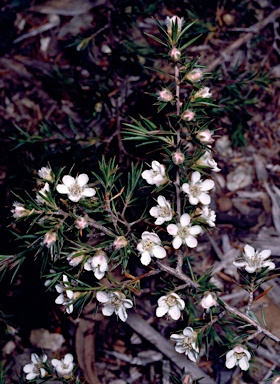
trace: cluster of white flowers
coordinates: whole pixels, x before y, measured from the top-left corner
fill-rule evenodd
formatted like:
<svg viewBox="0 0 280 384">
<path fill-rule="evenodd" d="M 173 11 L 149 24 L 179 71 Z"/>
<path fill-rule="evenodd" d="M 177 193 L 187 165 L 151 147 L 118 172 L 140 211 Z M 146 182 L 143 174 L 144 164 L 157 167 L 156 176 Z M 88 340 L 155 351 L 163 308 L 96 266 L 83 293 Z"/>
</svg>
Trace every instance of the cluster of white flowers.
<svg viewBox="0 0 280 384">
<path fill-rule="evenodd" d="M 103 304 L 102 311 L 103 315 L 106 316 L 110 316 L 114 313 L 119 317 L 121 321 L 125 322 L 126 321 L 128 316 L 126 310 L 132 308 L 133 306 L 133 302 L 129 299 L 127 299 L 125 295 L 121 292 L 116 291 L 107 293 L 102 291 L 98 291 L 96 295 L 96 299 L 101 303 Z"/>
<path fill-rule="evenodd" d="M 24 373 L 26 373 L 26 380 L 33 380 L 39 378 L 44 378 L 47 374 L 45 367 L 47 360 L 47 355 L 43 354 L 40 358 L 36 353 L 31 353 L 31 363 L 25 365 L 23 368 Z M 52 359 L 51 362 L 58 376 L 64 379 L 70 379 L 72 376 L 72 372 L 74 367 L 73 358 L 72 354 L 68 353 L 60 360 L 56 359 Z"/>
</svg>

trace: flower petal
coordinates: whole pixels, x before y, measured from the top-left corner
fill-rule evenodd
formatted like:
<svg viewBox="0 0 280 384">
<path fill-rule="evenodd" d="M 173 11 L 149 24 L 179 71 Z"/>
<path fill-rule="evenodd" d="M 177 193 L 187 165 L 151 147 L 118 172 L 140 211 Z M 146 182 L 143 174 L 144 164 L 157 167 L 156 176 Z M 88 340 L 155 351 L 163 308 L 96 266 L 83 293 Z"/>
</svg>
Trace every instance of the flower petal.
<svg viewBox="0 0 280 384">
<path fill-rule="evenodd" d="M 271 250 L 264 250 L 260 252 L 258 256 L 259 257 L 263 260 L 267 259 L 271 254 Z"/>
<path fill-rule="evenodd" d="M 165 257 L 166 255 L 166 250 L 162 247 L 158 245 L 156 245 L 155 247 L 154 245 L 152 252 L 155 257 L 160 259 Z"/>
<path fill-rule="evenodd" d="M 84 188 L 83 193 L 82 191 L 82 196 L 89 197 L 91 197 L 95 195 L 96 193 L 95 189 L 93 188 Z"/>
<path fill-rule="evenodd" d="M 124 306 L 120 306 L 117 312 L 118 315 L 121 321 L 125 322 L 126 321 L 128 316 L 126 310 Z"/>
<path fill-rule="evenodd" d="M 79 186 L 83 187 L 88 183 L 89 179 L 88 175 L 86 174 L 80 174 L 77 178 L 77 182 L 79 185 Z"/>
<path fill-rule="evenodd" d="M 99 280 L 103 278 L 105 274 L 105 271 L 100 271 L 99 267 L 98 269 L 97 267 L 94 272 L 94 276 Z"/>
<path fill-rule="evenodd" d="M 165 315 L 168 311 L 169 308 L 167 304 L 166 305 L 162 305 L 157 308 L 156 311 L 156 315 L 157 317 L 161 317 Z"/>
<path fill-rule="evenodd" d="M 151 216 L 156 217 L 156 219 L 159 215 L 159 208 L 156 206 L 155 206 L 151 208 L 149 212 Z"/>
<path fill-rule="evenodd" d="M 184 338 L 185 337 L 192 337 L 193 335 L 193 329 L 190 327 L 186 327 L 183 331 Z"/>
<path fill-rule="evenodd" d="M 74 183 L 75 184 L 76 181 L 75 180 L 72 176 L 68 175 L 67 175 L 63 177 L 62 179 L 63 185 L 64 183 L 67 187 L 71 187 Z"/>
<path fill-rule="evenodd" d="M 128 308 L 132 308 L 133 307 L 133 303 L 132 300 L 128 299 L 124 299 L 123 302 L 124 307 L 130 309 Z"/>
<path fill-rule="evenodd" d="M 164 207 L 166 207 L 167 203 L 167 202 L 164 196 L 161 195 L 157 197 L 159 198 L 157 199 L 159 206 Z"/>
<path fill-rule="evenodd" d="M 188 194 L 190 193 L 190 185 L 188 183 L 184 183 L 182 186 L 182 191 Z"/>
<path fill-rule="evenodd" d="M 202 232 L 202 228 L 198 225 L 196 225 L 192 226 L 189 230 L 189 233 L 194 236 L 200 234 Z"/>
<path fill-rule="evenodd" d="M 203 192 L 198 196 L 199 201 L 204 205 L 209 205 L 211 201 L 211 198 L 207 193 Z"/>
<path fill-rule="evenodd" d="M 82 195 L 77 196 L 75 195 L 68 195 L 69 200 L 74 201 L 72 202 L 77 202 L 81 199 Z"/>
<path fill-rule="evenodd" d="M 62 294 L 58 296 L 55 301 L 56 304 L 60 305 L 64 303 L 65 299 L 63 294 Z"/>
<path fill-rule="evenodd" d="M 195 184 L 200 180 L 201 176 L 199 172 L 197 171 L 196 171 L 192 173 L 191 179 L 191 183 L 194 184 Z"/>
<path fill-rule="evenodd" d="M 171 334 L 170 338 L 172 341 L 179 342 L 184 340 L 185 338 L 185 336 L 181 334 Z"/>
<path fill-rule="evenodd" d="M 63 184 L 58 184 L 56 188 L 57 191 L 62 194 L 68 194 L 69 192 L 69 190 L 67 186 Z"/>
<path fill-rule="evenodd" d="M 186 347 L 182 345 L 176 345 L 175 348 L 176 352 L 181 353 L 185 353 L 186 351 Z"/>
<path fill-rule="evenodd" d="M 31 372 L 26 375 L 26 380 L 32 380 L 38 376 L 38 374 L 34 372 Z"/>
<path fill-rule="evenodd" d="M 244 251 L 246 255 L 249 259 L 253 258 L 255 254 L 255 251 L 253 247 L 247 244 L 246 246 L 245 244 Z"/>
<path fill-rule="evenodd" d="M 30 363 L 32 364 L 28 364 L 23 367 L 23 371 L 26 373 L 28 373 L 32 372 L 34 368 L 34 364 Z"/>
<path fill-rule="evenodd" d="M 181 314 L 181 312 L 177 305 L 176 305 L 172 307 L 171 307 L 168 312 L 168 313 L 173 320 L 178 320 L 180 318 Z"/>
<path fill-rule="evenodd" d="M 196 205 L 200 202 L 199 201 L 198 197 L 196 197 L 192 195 L 190 195 L 189 198 L 189 203 L 192 205 Z"/>
<path fill-rule="evenodd" d="M 69 364 L 73 362 L 73 355 L 69 353 L 67 353 L 64 358 L 63 361 L 64 359 L 64 364 L 68 365 Z"/>
<path fill-rule="evenodd" d="M 151 261 L 151 257 L 148 251 L 146 251 L 142 253 L 141 258 L 140 260 L 143 265 L 147 266 Z"/>
<path fill-rule="evenodd" d="M 167 227 L 167 232 L 172 235 L 174 236 L 177 235 L 178 230 L 178 226 L 174 224 L 169 224 Z"/>
<path fill-rule="evenodd" d="M 191 361 L 196 362 L 198 357 L 198 353 L 196 351 L 192 350 L 190 350 L 187 356 L 188 356 L 188 357 Z"/>
<path fill-rule="evenodd" d="M 188 247 L 190 248 L 194 248 L 196 247 L 198 243 L 195 237 L 194 237 L 190 235 L 186 237 L 185 241 Z"/>
<path fill-rule="evenodd" d="M 174 248 L 175 249 L 179 249 L 183 242 L 181 237 L 179 236 L 177 236 L 173 239 L 172 244 Z"/>
<path fill-rule="evenodd" d="M 246 371 L 244 370 L 248 370 L 249 366 L 248 358 L 245 356 L 243 356 L 239 361 L 239 365 L 241 369 L 241 370 Z"/>
<path fill-rule="evenodd" d="M 201 191 L 208 191 L 212 189 L 213 187 L 214 189 L 215 184 L 213 180 L 209 179 L 205 180 L 200 184 L 200 186 Z"/>
<path fill-rule="evenodd" d="M 186 213 L 184 214 L 180 217 L 180 222 L 183 227 L 188 226 L 190 222 L 190 218 L 189 214 Z"/>
<path fill-rule="evenodd" d="M 226 362 L 225 364 L 228 369 L 232 369 L 236 364 L 236 359 L 234 353 L 233 354 L 228 356 L 228 353 L 226 356 Z"/>
<path fill-rule="evenodd" d="M 116 308 L 112 305 L 108 304 L 109 305 L 105 305 L 102 309 L 102 312 L 104 316 L 110 316 L 114 313 L 115 309 Z"/>
<path fill-rule="evenodd" d="M 96 295 L 96 299 L 100 302 L 103 303 L 107 303 L 109 300 L 108 294 L 104 293 L 106 292 L 98 291 Z"/>
</svg>

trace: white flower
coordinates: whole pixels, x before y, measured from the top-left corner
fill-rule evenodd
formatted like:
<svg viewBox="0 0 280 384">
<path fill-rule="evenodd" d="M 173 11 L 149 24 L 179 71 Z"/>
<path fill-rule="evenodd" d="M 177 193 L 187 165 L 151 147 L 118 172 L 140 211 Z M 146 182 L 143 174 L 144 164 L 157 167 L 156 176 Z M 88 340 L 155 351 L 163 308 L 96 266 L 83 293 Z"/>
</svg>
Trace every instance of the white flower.
<svg viewBox="0 0 280 384">
<path fill-rule="evenodd" d="M 215 227 L 216 215 L 215 211 L 213 210 L 208 206 L 202 206 L 201 208 L 197 208 L 195 211 L 195 216 L 198 216 L 197 219 L 202 221 L 206 223 L 211 227 Z"/>
<path fill-rule="evenodd" d="M 184 21 L 184 18 L 181 18 L 175 15 L 176 16 L 168 17 L 166 19 L 167 32 L 170 37 L 172 37 L 172 30 L 176 24 L 177 22 L 177 36 L 181 33 L 182 25 Z"/>
<path fill-rule="evenodd" d="M 165 257 L 166 255 L 166 251 L 161 245 L 161 241 L 157 234 L 155 233 L 151 233 L 147 231 L 146 231 L 142 233 L 141 238 L 142 238 L 141 242 L 137 244 L 137 249 L 141 254 L 141 260 L 140 260 L 143 265 L 148 265 L 151 261 L 151 257 L 153 256 L 160 259 Z"/>
<path fill-rule="evenodd" d="M 211 153 L 207 151 L 196 161 L 195 165 L 196 165 L 204 167 L 209 167 L 214 172 L 218 172 L 222 169 L 218 168 L 216 161 L 213 158 Z"/>
<path fill-rule="evenodd" d="M 73 312 L 73 304 L 74 292 L 71 290 L 66 288 L 69 288 L 70 284 L 66 275 L 63 275 L 63 284 L 59 284 L 55 285 L 55 290 L 59 293 L 61 294 L 56 298 L 55 303 L 66 307 L 66 312 L 69 314 Z"/>
<path fill-rule="evenodd" d="M 152 161 L 152 169 L 150 170 L 145 170 L 141 175 L 147 182 L 149 184 L 158 186 L 163 184 L 167 182 L 167 179 L 165 175 L 165 167 L 157 161 Z"/>
<path fill-rule="evenodd" d="M 186 79 L 187 79 L 194 83 L 197 82 L 198 82 L 202 79 L 203 73 L 201 69 L 197 68 L 195 68 L 186 75 Z"/>
<path fill-rule="evenodd" d="M 211 204 L 210 203 L 211 199 L 207 192 L 213 188 L 215 184 L 213 180 L 208 179 L 203 181 L 200 180 L 201 176 L 201 174 L 197 171 L 196 171 L 192 173 L 192 174 L 190 183 L 185 183 L 182 185 L 182 189 L 189 197 L 189 201 L 191 205 L 197 205 L 199 202 L 205 205 Z"/>
<path fill-rule="evenodd" d="M 55 369 L 58 375 L 59 376 L 65 379 L 68 379 L 72 377 L 72 373 L 74 366 L 73 359 L 73 355 L 69 353 L 68 353 L 60 360 L 56 359 L 52 359 L 51 362 Z"/>
<path fill-rule="evenodd" d="M 173 247 L 176 249 L 180 248 L 181 245 L 184 244 L 191 248 L 195 248 L 197 245 L 197 241 L 195 237 L 193 237 L 201 233 L 202 229 L 201 227 L 197 225 L 191 226 L 190 223 L 190 218 L 189 214 L 183 214 L 180 218 L 180 223 L 177 223 L 177 225 L 173 224 L 169 224 L 167 227 L 167 232 L 172 235 L 174 236 L 174 238 L 172 242 Z"/>
<path fill-rule="evenodd" d="M 181 119 L 185 121 L 188 121 L 189 122 L 193 120 L 195 116 L 195 112 L 189 109 L 185 110 L 181 115 Z"/>
<path fill-rule="evenodd" d="M 211 292 L 205 292 L 200 304 L 202 307 L 203 308 L 207 310 L 207 311 L 212 307 L 217 305 L 217 297 L 215 293 Z"/>
<path fill-rule="evenodd" d="M 47 167 L 43 167 L 39 170 L 38 171 L 38 176 L 43 179 L 48 181 L 53 182 L 54 180 L 53 172 L 52 172 L 51 168 Z"/>
<path fill-rule="evenodd" d="M 169 102 L 173 99 L 173 95 L 172 94 L 168 89 L 165 88 L 163 89 L 162 90 L 157 92 L 158 98 L 159 101 L 168 102 Z"/>
<path fill-rule="evenodd" d="M 46 202 L 45 198 L 47 198 L 47 193 L 51 192 L 50 191 L 50 187 L 48 183 L 45 183 L 44 187 L 37 192 L 40 192 L 36 194 L 36 202 L 40 204 L 44 203 Z"/>
<path fill-rule="evenodd" d="M 84 269 L 88 271 L 92 271 L 94 272 L 94 276 L 99 280 L 103 278 L 105 274 L 108 269 L 108 259 L 105 253 L 101 250 L 98 250 L 94 256 L 89 258 L 84 265 Z"/>
<path fill-rule="evenodd" d="M 24 373 L 26 373 L 26 380 L 32 380 L 38 377 L 44 378 L 47 373 L 45 369 L 43 367 L 44 364 L 47 360 L 47 355 L 43 354 L 40 358 L 37 354 L 33 353 L 31 355 L 31 363 L 24 366 L 23 369 Z"/>
<path fill-rule="evenodd" d="M 229 370 L 235 366 L 240 366 L 241 370 L 248 370 L 249 366 L 249 360 L 251 359 L 251 355 L 246 348 L 240 345 L 237 345 L 231 350 L 226 354 L 226 366 Z"/>
<path fill-rule="evenodd" d="M 192 100 L 190 101 L 193 101 L 198 98 L 211 98 L 212 96 L 211 91 L 210 93 L 210 89 L 209 87 L 205 87 L 200 89 L 192 96 Z"/>
<path fill-rule="evenodd" d="M 43 242 L 43 244 L 46 245 L 47 248 L 51 248 L 55 243 L 57 239 L 57 236 L 55 232 L 50 231 L 48 232 L 44 235 Z"/>
<path fill-rule="evenodd" d="M 177 320 L 179 319 L 181 315 L 181 311 L 185 308 L 185 302 L 175 293 L 170 293 L 165 296 L 160 297 L 158 300 L 158 307 L 156 311 L 156 315 L 157 317 L 161 317 L 165 315 L 166 314 L 168 314 L 172 319 Z"/>
<path fill-rule="evenodd" d="M 172 218 L 172 211 L 170 203 L 164 198 L 166 197 L 159 195 L 157 201 L 158 201 L 158 205 L 151 208 L 150 211 L 150 215 L 158 219 L 155 222 L 156 225 L 160 225 L 164 223 L 166 221 L 170 221 Z"/>
<path fill-rule="evenodd" d="M 270 260 L 266 260 L 271 254 L 271 250 L 255 251 L 253 247 L 247 244 L 244 248 L 244 251 L 242 259 L 238 259 L 232 263 L 238 268 L 245 267 L 245 270 L 249 273 L 253 273 L 262 268 L 263 268 L 267 267 L 269 271 L 275 268 L 275 264 Z"/>
<path fill-rule="evenodd" d="M 121 292 L 115 291 L 106 293 L 102 291 L 98 291 L 96 295 L 96 299 L 103 304 L 102 312 L 104 316 L 110 316 L 114 313 L 124 322 L 126 321 L 128 316 L 126 312 L 126 309 L 132 308 L 133 304 L 131 300 L 130 299 L 126 299 L 125 295 Z"/>
<path fill-rule="evenodd" d="M 196 345 L 196 341 L 197 335 L 195 331 L 190 327 L 186 327 L 183 331 L 183 334 L 171 334 L 170 338 L 171 340 L 176 342 L 175 349 L 178 353 L 184 353 L 190 360 L 194 362 L 198 359 L 199 349 Z"/>
<path fill-rule="evenodd" d="M 68 198 L 72 201 L 74 202 L 78 202 L 82 197 L 91 197 L 95 195 L 96 193 L 95 189 L 87 187 L 87 182 L 88 184 L 89 179 L 88 175 L 84 174 L 80 174 L 78 177 L 74 178 L 72 176 L 68 175 L 64 176 L 62 179 L 63 184 L 58 184 L 56 188 L 59 193 L 64 194 L 68 194 Z"/>
<path fill-rule="evenodd" d="M 15 219 L 29 215 L 31 211 L 26 209 L 23 204 L 18 202 L 14 202 L 13 205 L 14 207 L 15 208 L 10 211 L 13 213 L 13 216 Z"/>
</svg>

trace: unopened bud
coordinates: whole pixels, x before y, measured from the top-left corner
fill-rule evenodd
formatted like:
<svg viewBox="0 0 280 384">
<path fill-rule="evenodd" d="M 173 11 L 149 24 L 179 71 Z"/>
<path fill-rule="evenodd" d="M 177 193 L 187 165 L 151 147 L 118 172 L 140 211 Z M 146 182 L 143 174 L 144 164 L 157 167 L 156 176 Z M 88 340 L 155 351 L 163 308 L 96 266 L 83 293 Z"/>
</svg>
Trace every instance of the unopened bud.
<svg viewBox="0 0 280 384">
<path fill-rule="evenodd" d="M 188 373 L 184 375 L 182 379 L 182 384 L 191 384 L 193 383 L 193 379 L 191 375 Z"/>
<path fill-rule="evenodd" d="M 202 79 L 203 73 L 201 69 L 197 68 L 195 68 L 186 75 L 186 79 L 187 79 L 192 82 L 194 83 L 200 81 Z"/>
<path fill-rule="evenodd" d="M 181 119 L 185 121 L 191 121 L 193 120 L 195 116 L 195 112 L 189 109 L 188 109 L 184 111 L 181 116 Z"/>
<path fill-rule="evenodd" d="M 212 307 L 217 305 L 217 297 L 215 293 L 211 292 L 206 292 L 203 297 L 200 304 L 204 309 L 208 310 Z"/>
<path fill-rule="evenodd" d="M 87 217 L 77 217 L 77 219 L 75 221 L 75 227 L 78 229 L 83 229 L 87 227 L 88 227 L 88 222 L 86 218 Z"/>
<path fill-rule="evenodd" d="M 117 237 L 114 242 L 114 245 L 116 249 L 120 249 L 126 247 L 128 245 L 128 241 L 127 240 L 124 236 L 119 236 L 121 237 Z"/>
<path fill-rule="evenodd" d="M 57 238 L 57 236 L 55 232 L 51 232 L 51 231 L 46 233 L 43 240 L 43 244 L 47 246 L 49 248 L 56 242 Z"/>
<path fill-rule="evenodd" d="M 70 254 L 67 257 L 67 259 L 70 265 L 74 267 L 80 264 L 84 259 L 86 255 L 84 254 L 81 255 L 77 253 L 74 252 Z"/>
<path fill-rule="evenodd" d="M 179 150 L 175 151 L 177 152 L 173 152 L 172 156 L 172 160 L 175 165 L 178 165 L 183 163 L 185 159 L 185 157 L 183 153 Z"/>
<path fill-rule="evenodd" d="M 200 141 L 204 143 L 209 143 L 209 144 L 213 142 L 215 140 L 212 138 L 212 134 L 210 130 L 208 129 L 201 131 L 197 133 L 196 138 Z"/>
<path fill-rule="evenodd" d="M 177 22 L 177 38 L 180 33 L 181 33 L 182 27 L 182 26 L 184 19 L 179 17 L 175 15 L 175 16 L 166 18 L 167 32 L 170 37 L 172 37 L 172 30 L 175 26 Z"/>
<path fill-rule="evenodd" d="M 46 180 L 51 181 L 49 182 L 54 182 L 55 178 L 54 180 L 54 175 L 51 169 L 52 168 L 47 167 L 43 167 L 39 170 L 38 171 L 38 176 L 43 179 Z"/>
<path fill-rule="evenodd" d="M 180 60 L 181 55 L 181 51 L 176 48 L 172 48 L 172 50 L 170 52 L 170 56 L 173 61 L 178 62 L 176 61 Z"/>
<path fill-rule="evenodd" d="M 173 99 L 173 95 L 172 94 L 168 89 L 165 88 L 163 89 L 162 90 L 158 92 L 158 100 L 161 101 L 165 102 L 169 102 Z"/>
</svg>

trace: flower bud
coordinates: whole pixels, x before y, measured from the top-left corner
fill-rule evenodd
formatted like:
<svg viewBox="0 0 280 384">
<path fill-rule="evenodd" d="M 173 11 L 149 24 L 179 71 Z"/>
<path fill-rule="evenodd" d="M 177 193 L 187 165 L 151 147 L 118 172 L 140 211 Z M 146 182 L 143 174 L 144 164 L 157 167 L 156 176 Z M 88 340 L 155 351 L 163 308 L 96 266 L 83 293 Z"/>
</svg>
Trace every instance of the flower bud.
<svg viewBox="0 0 280 384">
<path fill-rule="evenodd" d="M 27 210 L 24 206 L 24 205 L 18 202 L 14 202 L 13 205 L 14 207 L 15 208 L 10 211 L 13 213 L 13 216 L 15 219 L 26 216 L 30 214 L 30 210 Z"/>
<path fill-rule="evenodd" d="M 80 254 L 74 252 L 72 253 L 67 256 L 67 259 L 70 265 L 74 267 L 80 264 L 84 259 L 86 255 L 84 254 L 78 255 Z"/>
<path fill-rule="evenodd" d="M 43 244 L 45 245 L 49 248 L 56 242 L 57 238 L 57 236 L 55 232 L 50 231 L 46 233 L 43 240 Z"/>
<path fill-rule="evenodd" d="M 87 227 L 88 227 L 88 221 L 86 217 L 85 216 L 83 217 L 77 217 L 77 219 L 75 221 L 75 227 L 78 229 L 83 229 Z"/>
<path fill-rule="evenodd" d="M 185 157 L 183 153 L 179 150 L 175 151 L 177 152 L 173 152 L 172 156 L 172 160 L 175 165 L 178 165 L 183 163 L 185 159 Z"/>
<path fill-rule="evenodd" d="M 54 175 L 51 169 L 52 168 L 47 167 L 43 167 L 39 170 L 38 171 L 38 176 L 43 179 L 46 180 L 51 181 L 49 182 L 54 182 Z"/>
<path fill-rule="evenodd" d="M 186 110 L 182 113 L 181 118 L 182 120 L 190 122 L 190 121 L 194 119 L 195 115 L 195 112 L 189 109 Z"/>
<path fill-rule="evenodd" d="M 180 33 L 181 33 L 182 27 L 182 26 L 184 19 L 179 17 L 175 15 L 176 16 L 168 17 L 166 18 L 167 32 L 170 37 L 172 37 L 172 30 L 176 23 L 177 21 L 177 38 Z"/>
<path fill-rule="evenodd" d="M 192 97 L 191 101 L 193 101 L 197 98 L 211 98 L 212 96 L 212 92 L 211 94 L 210 89 L 209 87 L 206 87 L 199 89 Z"/>
<path fill-rule="evenodd" d="M 121 237 L 117 237 L 114 241 L 114 245 L 116 249 L 120 249 L 126 247 L 128 245 L 128 241 L 127 240 L 124 236 L 119 236 Z"/>
<path fill-rule="evenodd" d="M 169 102 L 173 99 L 173 95 L 172 94 L 168 89 L 165 88 L 163 89 L 162 90 L 158 92 L 158 100 L 161 101 L 165 102 Z"/>
<path fill-rule="evenodd" d="M 183 376 L 182 380 L 182 384 L 191 384 L 193 383 L 193 379 L 191 375 L 188 373 L 187 373 Z"/>
<path fill-rule="evenodd" d="M 208 310 L 212 307 L 217 305 L 217 298 L 215 293 L 211 292 L 205 292 L 204 296 L 201 301 L 201 305 L 204 309 Z"/>
<path fill-rule="evenodd" d="M 190 81 L 194 83 L 200 81 L 202 79 L 203 73 L 201 69 L 197 68 L 194 69 L 188 73 L 185 77 Z"/>
<path fill-rule="evenodd" d="M 201 131 L 197 133 L 196 137 L 200 142 L 205 143 L 209 143 L 209 144 L 213 142 L 215 140 L 212 137 L 211 131 L 208 129 Z"/>
<path fill-rule="evenodd" d="M 170 56 L 172 60 L 176 62 L 180 60 L 181 55 L 181 51 L 179 50 L 175 47 L 170 51 Z"/>
<path fill-rule="evenodd" d="M 273 384 L 280 384 L 280 376 L 277 376 L 273 378 L 272 383 Z"/>
</svg>

